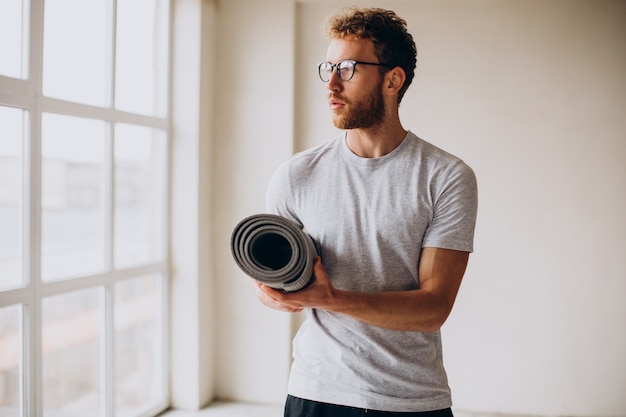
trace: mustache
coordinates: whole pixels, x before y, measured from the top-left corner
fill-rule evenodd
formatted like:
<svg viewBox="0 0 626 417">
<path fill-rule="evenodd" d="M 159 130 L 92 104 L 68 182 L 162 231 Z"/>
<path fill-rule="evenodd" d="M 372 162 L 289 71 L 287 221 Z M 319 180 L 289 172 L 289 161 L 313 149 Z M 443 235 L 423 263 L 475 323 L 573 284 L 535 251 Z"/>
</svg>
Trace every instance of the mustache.
<svg viewBox="0 0 626 417">
<path fill-rule="evenodd" d="M 327 98 L 330 102 L 330 100 L 338 102 L 345 104 L 348 103 L 348 100 L 340 95 L 335 93 L 332 93 L 332 92 L 327 95 Z"/>
</svg>

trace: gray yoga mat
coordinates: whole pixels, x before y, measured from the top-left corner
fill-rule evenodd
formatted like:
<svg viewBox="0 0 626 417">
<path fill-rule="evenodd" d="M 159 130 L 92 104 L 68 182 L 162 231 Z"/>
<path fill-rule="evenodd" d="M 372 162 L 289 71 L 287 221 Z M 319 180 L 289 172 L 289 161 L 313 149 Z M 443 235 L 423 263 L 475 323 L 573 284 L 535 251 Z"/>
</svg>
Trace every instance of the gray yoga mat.
<svg viewBox="0 0 626 417">
<path fill-rule="evenodd" d="M 289 292 L 299 290 L 307 286 L 313 277 L 313 265 L 315 258 L 318 254 L 312 238 L 296 223 L 281 216 L 269 214 L 257 214 L 243 219 L 234 229 L 231 236 L 231 249 L 233 257 L 237 264 L 247 275 L 268 286 Z"/>
</svg>

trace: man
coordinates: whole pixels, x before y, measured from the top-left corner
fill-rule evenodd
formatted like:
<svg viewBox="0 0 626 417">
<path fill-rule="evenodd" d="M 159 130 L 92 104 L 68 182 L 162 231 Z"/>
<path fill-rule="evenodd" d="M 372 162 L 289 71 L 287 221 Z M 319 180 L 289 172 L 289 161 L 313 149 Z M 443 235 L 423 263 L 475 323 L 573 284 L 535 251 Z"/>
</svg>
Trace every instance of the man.
<svg viewBox="0 0 626 417">
<path fill-rule="evenodd" d="M 329 104 L 334 125 L 346 131 L 330 142 L 296 155 L 278 168 L 268 186 L 267 210 L 299 222 L 319 245 L 321 258 L 316 259 L 313 282 L 303 290 L 287 293 L 257 283 L 262 304 L 286 312 L 306 311 L 307 317 L 294 340 L 294 356 L 285 408 L 286 417 L 398 416 L 451 416 L 451 395 L 442 361 L 440 328 L 451 311 L 473 246 L 478 190 L 473 172 L 464 162 L 403 129 L 397 108 L 413 77 L 416 61 L 416 47 L 404 21 L 392 11 L 376 8 L 365 9 L 349 8 L 328 20 L 329 43 L 326 59 L 319 67 L 320 78 L 327 84 Z"/>
</svg>

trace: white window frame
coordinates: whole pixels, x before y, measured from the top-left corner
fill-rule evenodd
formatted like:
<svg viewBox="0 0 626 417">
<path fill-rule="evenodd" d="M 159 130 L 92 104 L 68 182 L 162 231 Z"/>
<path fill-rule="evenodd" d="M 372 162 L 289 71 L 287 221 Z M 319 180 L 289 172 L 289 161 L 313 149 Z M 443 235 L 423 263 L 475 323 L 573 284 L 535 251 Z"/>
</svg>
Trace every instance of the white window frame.
<svg viewBox="0 0 626 417">
<path fill-rule="evenodd" d="M 97 107 L 42 96 L 43 24 L 44 0 L 25 0 L 25 15 L 29 17 L 27 40 L 29 54 L 26 80 L 0 76 L 0 105 L 26 110 L 29 114 L 24 144 L 22 231 L 23 287 L 0 291 L 0 308 L 15 305 L 22 305 L 22 368 L 24 376 L 20 380 L 22 416 L 43 417 L 41 349 L 41 300 L 45 297 L 88 288 L 101 287 L 105 288 L 103 333 L 105 342 L 100 366 L 103 371 L 102 398 L 105 403 L 106 417 L 113 416 L 114 400 L 113 395 L 114 373 L 113 336 L 113 287 L 115 283 L 147 274 L 158 273 L 163 277 L 161 292 L 163 303 L 160 314 L 161 325 L 162 375 L 162 400 L 149 410 L 144 410 L 138 417 L 153 416 L 167 408 L 169 404 L 168 328 L 169 236 L 169 197 L 167 181 L 163 185 L 163 191 L 162 252 L 165 256 L 162 260 L 134 268 L 114 269 L 112 265 L 113 229 L 112 197 L 114 192 L 112 157 L 112 128 L 108 135 L 109 154 L 106 169 L 105 193 L 107 202 L 106 247 L 106 272 L 98 274 L 60 281 L 42 282 L 39 267 L 41 236 L 41 177 L 41 114 L 52 113 L 96 119 L 111 123 L 125 123 L 160 129 L 166 132 L 168 144 L 168 155 L 171 135 L 169 110 L 165 117 L 154 117 L 120 111 L 112 107 Z M 115 43 L 112 37 L 110 53 L 115 56 Z M 114 69 L 115 61 L 111 59 L 111 74 L 115 73 Z M 116 14 L 112 12 L 108 18 L 114 19 Z M 111 0 L 115 11 L 116 0 Z M 165 177 L 169 176 L 167 163 Z M 112 96 L 109 103 L 115 103 Z"/>
</svg>

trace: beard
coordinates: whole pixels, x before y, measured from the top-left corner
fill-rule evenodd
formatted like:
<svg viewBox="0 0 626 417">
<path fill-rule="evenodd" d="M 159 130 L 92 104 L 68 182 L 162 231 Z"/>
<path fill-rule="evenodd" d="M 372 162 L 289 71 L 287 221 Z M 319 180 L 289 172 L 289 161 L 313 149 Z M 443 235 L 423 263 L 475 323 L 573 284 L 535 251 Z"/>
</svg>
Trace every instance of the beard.
<svg viewBox="0 0 626 417">
<path fill-rule="evenodd" d="M 382 82 L 378 85 L 364 98 L 357 102 L 348 101 L 344 99 L 343 101 L 347 106 L 347 110 L 342 113 L 333 113 L 332 118 L 333 123 L 337 128 L 346 130 L 350 129 L 365 128 L 369 128 L 381 124 L 385 116 L 385 108 L 382 94 L 381 92 Z"/>
</svg>

